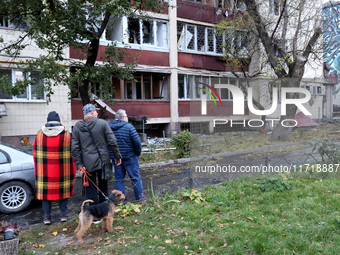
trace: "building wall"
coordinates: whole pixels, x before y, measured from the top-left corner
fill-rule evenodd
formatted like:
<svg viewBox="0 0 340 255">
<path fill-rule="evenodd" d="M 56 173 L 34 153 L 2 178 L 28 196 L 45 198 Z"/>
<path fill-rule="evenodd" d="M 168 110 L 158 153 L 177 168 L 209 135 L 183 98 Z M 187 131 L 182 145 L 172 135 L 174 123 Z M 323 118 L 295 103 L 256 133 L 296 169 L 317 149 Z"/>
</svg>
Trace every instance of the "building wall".
<svg viewBox="0 0 340 255">
<path fill-rule="evenodd" d="M 2 117 L 0 120 L 0 131 L 2 138 L 2 142 L 18 145 L 21 137 L 30 137 L 29 143 L 33 144 L 37 132 L 46 122 L 48 113 L 51 111 L 55 111 L 59 114 L 62 123 L 67 129 L 71 129 L 71 104 L 68 98 L 69 89 L 63 86 L 58 86 L 55 90 L 55 94 L 51 98 L 51 103 L 47 104 L 46 102 L 36 103 L 31 103 L 27 102 L 23 103 L 13 102 L 8 102 L 4 103 L 7 111 L 7 116 Z"/>
<path fill-rule="evenodd" d="M 23 136 L 29 138 L 29 143 L 33 144 L 37 132 L 46 122 L 47 116 L 50 111 L 56 111 L 60 116 L 63 125 L 70 130 L 71 126 L 71 104 L 68 98 L 69 87 L 61 86 L 56 86 L 54 89 L 54 95 L 51 96 L 51 102 L 49 103 L 45 100 L 23 100 L 19 99 L 15 100 L 0 100 L 0 103 L 5 105 L 7 116 L 0 117 L 0 130 L 1 142 L 12 144 L 16 146 L 20 146 L 20 140 Z M 14 61 L 11 57 L 1 56 L 0 69 L 16 69 L 16 64 L 20 61 L 31 58 L 35 58 L 42 54 L 47 53 L 37 48 L 33 41 L 28 40 L 24 42 L 30 45 L 24 50 L 19 58 Z M 7 42 L 16 38 L 20 35 L 20 31 L 9 28 L 0 28 L 0 33 Z M 66 49 L 64 54 L 68 55 L 68 49 Z"/>
</svg>

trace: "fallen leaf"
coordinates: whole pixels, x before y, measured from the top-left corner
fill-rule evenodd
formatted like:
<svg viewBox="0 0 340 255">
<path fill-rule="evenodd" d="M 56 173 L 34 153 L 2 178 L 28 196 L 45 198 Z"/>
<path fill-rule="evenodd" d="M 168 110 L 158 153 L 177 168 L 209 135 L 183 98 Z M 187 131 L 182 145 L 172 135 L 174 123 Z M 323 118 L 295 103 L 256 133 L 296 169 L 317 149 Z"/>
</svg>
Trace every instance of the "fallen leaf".
<svg viewBox="0 0 340 255">
<path fill-rule="evenodd" d="M 206 205 L 206 206 L 203 207 L 205 208 L 210 208 L 210 205 Z"/>
<path fill-rule="evenodd" d="M 159 246 L 156 248 L 163 250 L 165 250 L 165 247 Z"/>
<path fill-rule="evenodd" d="M 117 226 L 113 228 L 116 230 L 123 230 L 125 228 L 122 226 Z"/>
<path fill-rule="evenodd" d="M 56 231 L 52 233 L 54 236 L 55 236 L 59 233 Z"/>
<path fill-rule="evenodd" d="M 218 248 L 220 249 L 226 247 L 227 247 L 227 243 L 224 243 L 223 245 Z"/>
<path fill-rule="evenodd" d="M 159 239 L 159 237 L 155 235 L 154 238 L 155 240 Z"/>
<path fill-rule="evenodd" d="M 173 242 L 171 239 L 169 239 L 165 241 L 165 243 L 170 244 Z"/>
<path fill-rule="evenodd" d="M 136 219 L 134 222 L 136 225 L 142 224 L 142 222 Z"/>
<path fill-rule="evenodd" d="M 286 212 L 284 211 L 283 210 L 282 216 L 284 216 Z"/>
<path fill-rule="evenodd" d="M 67 228 L 63 228 L 62 231 L 67 231 L 68 229 Z"/>
<path fill-rule="evenodd" d="M 39 248 L 44 248 L 45 246 L 46 245 L 40 244 L 39 243 Z"/>
</svg>

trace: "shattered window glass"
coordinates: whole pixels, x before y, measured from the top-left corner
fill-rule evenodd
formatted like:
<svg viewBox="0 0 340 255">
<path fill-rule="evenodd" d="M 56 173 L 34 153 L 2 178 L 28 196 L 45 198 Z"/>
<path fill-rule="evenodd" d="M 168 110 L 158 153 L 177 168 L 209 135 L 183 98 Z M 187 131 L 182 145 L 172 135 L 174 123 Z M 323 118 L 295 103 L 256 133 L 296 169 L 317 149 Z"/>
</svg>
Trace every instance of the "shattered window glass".
<svg viewBox="0 0 340 255">
<path fill-rule="evenodd" d="M 154 45 L 154 40 L 153 25 L 153 21 L 145 20 L 143 22 L 143 44 L 149 44 Z"/>
<path fill-rule="evenodd" d="M 128 21 L 128 27 L 129 43 L 138 44 L 140 44 L 140 32 L 139 19 L 130 18 Z"/>
<path fill-rule="evenodd" d="M 106 30 L 105 39 L 111 41 L 115 41 L 122 42 L 123 40 L 123 31 L 122 18 L 120 17 L 116 17 L 114 18 L 110 18 Z"/>
</svg>

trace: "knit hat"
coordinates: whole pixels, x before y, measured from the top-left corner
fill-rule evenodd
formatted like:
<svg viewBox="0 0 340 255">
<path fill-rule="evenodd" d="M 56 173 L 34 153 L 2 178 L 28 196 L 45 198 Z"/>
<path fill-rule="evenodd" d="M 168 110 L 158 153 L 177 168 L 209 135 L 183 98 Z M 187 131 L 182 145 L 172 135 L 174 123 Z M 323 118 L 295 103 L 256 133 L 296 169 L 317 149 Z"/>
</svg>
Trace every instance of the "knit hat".
<svg viewBox="0 0 340 255">
<path fill-rule="evenodd" d="M 97 108 L 92 104 L 86 104 L 83 108 L 82 110 L 84 115 L 84 116 L 93 111 L 99 110 L 101 108 Z"/>
<path fill-rule="evenodd" d="M 59 116 L 57 112 L 53 111 L 52 111 L 48 114 L 47 121 L 47 122 L 54 121 L 60 122 L 61 121 Z"/>
</svg>

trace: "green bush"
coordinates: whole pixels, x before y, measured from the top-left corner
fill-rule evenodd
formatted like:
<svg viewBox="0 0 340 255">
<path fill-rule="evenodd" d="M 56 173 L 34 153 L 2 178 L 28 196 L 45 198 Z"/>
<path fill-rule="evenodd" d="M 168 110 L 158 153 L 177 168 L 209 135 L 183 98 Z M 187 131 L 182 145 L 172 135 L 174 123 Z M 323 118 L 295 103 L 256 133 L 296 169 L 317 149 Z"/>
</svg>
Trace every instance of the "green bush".
<svg viewBox="0 0 340 255">
<path fill-rule="evenodd" d="M 291 187 L 288 181 L 289 180 L 286 180 L 278 178 L 263 178 L 265 179 L 260 179 L 258 182 L 258 186 L 261 191 L 263 192 L 274 191 L 283 192 L 283 191 L 291 189 Z"/>
<path fill-rule="evenodd" d="M 187 130 L 184 130 L 177 135 L 171 138 L 171 144 L 176 147 L 176 149 L 174 150 L 177 157 L 182 158 L 191 156 L 190 155 L 191 149 L 198 145 L 199 144 L 197 135 L 195 135 L 191 133 Z"/>
</svg>

